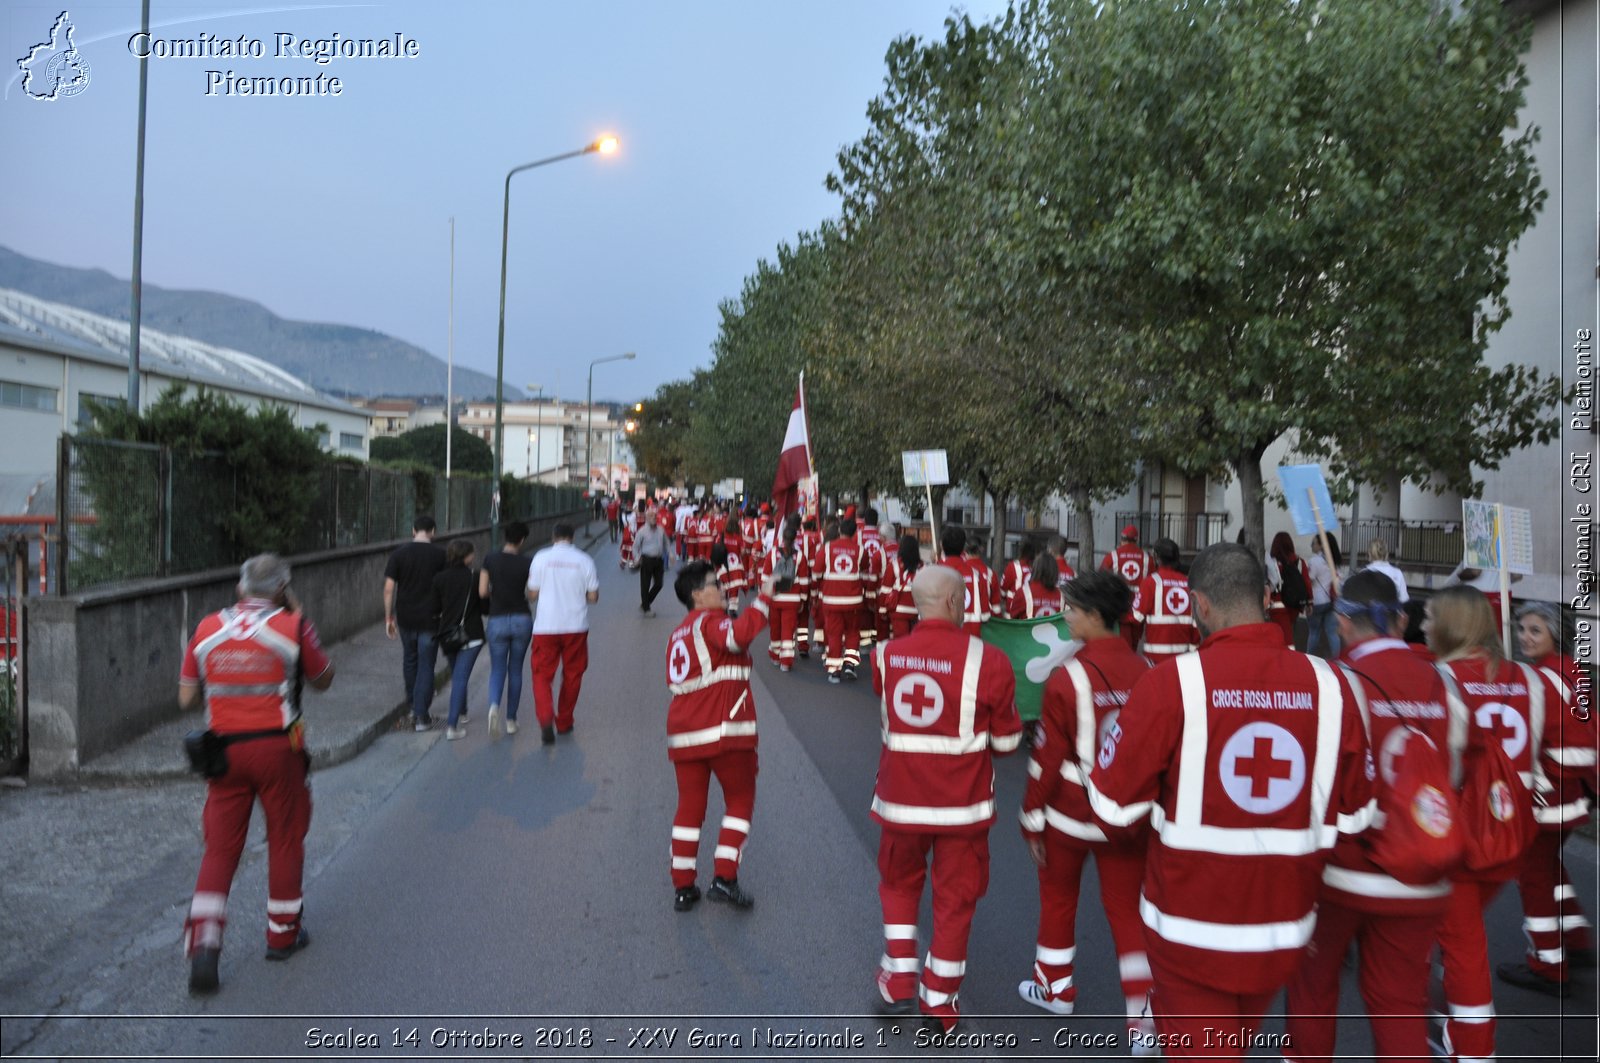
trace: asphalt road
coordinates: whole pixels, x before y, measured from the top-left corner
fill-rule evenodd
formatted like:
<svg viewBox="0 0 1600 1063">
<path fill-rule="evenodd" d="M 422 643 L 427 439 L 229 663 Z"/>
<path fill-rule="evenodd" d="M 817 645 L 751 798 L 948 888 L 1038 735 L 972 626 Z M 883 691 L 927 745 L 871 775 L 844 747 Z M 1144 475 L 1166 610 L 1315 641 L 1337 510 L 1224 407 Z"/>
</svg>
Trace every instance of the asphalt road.
<svg viewBox="0 0 1600 1063">
<path fill-rule="evenodd" d="M 652 620 L 639 614 L 635 579 L 616 570 L 614 547 L 599 546 L 603 600 L 594 608 L 588 672 L 573 734 L 541 747 L 525 689 L 522 733 L 490 743 L 482 717 L 488 666 L 480 661 L 473 685 L 474 718 L 465 741 L 395 732 L 351 763 L 317 774 L 306 892 L 312 946 L 285 965 L 261 961 L 265 860 L 258 833 L 237 880 L 218 996 L 191 1000 L 176 940 L 194 867 L 176 859 L 127 896 L 105 898 L 81 948 L 34 964 L 0 1004 L 0 1058 L 751 1058 L 1125 1058 L 1125 1047 L 1091 1047 L 1090 1038 L 1119 1036 L 1121 1002 L 1113 950 L 1090 878 L 1079 920 L 1079 1015 L 1052 1017 L 1023 1004 L 1014 987 L 1031 970 L 1038 899 L 1034 871 L 1014 824 L 1027 768 L 1024 754 L 999 762 L 1001 820 L 992 834 L 992 882 L 974 925 L 962 1001 L 969 1044 L 941 1047 L 918 1042 L 915 1026 L 870 1017 L 881 930 L 876 891 L 877 830 L 867 814 L 878 753 L 878 711 L 868 683 L 829 687 L 815 658 L 788 675 L 766 667 L 759 642 L 756 683 L 762 738 L 757 810 L 740 880 L 758 899 L 749 913 L 705 903 L 686 915 L 672 911 L 667 838 L 676 795 L 664 744 L 665 684 L 661 650 L 683 611 L 666 591 Z M 1559 1019 L 1557 1001 L 1498 986 L 1501 1059 L 1595 1058 L 1595 981 L 1590 971 Z M 1523 949 L 1515 894 L 1508 889 L 1490 913 L 1491 951 L 1497 959 L 1515 959 Z M 1371 1045 L 1351 976 L 1346 977 L 1340 1051 L 1364 1059 Z M 1575 839 L 1567 861 L 1594 912 L 1595 847 Z M 710 881 L 710 844 L 702 846 L 701 884 Z M 714 795 L 708 823 L 722 811 Z"/>
</svg>

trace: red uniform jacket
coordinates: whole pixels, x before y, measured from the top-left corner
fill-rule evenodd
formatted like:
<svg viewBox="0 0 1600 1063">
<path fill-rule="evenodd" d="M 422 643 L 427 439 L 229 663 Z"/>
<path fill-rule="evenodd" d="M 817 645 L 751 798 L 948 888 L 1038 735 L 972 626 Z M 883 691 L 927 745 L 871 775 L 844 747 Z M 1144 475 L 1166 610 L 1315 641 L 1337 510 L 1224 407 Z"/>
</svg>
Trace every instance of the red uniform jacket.
<svg viewBox="0 0 1600 1063">
<path fill-rule="evenodd" d="M 939 563 L 958 571 L 962 577 L 964 588 L 964 607 L 963 628 L 974 637 L 980 633 L 982 623 L 998 615 L 997 608 L 998 583 L 993 573 L 981 559 L 964 554 L 958 557 L 948 557 Z"/>
<path fill-rule="evenodd" d="M 880 587 L 878 599 L 878 610 L 881 615 L 892 618 L 896 616 L 914 621 L 917 615 L 916 607 L 911 595 L 910 586 L 914 573 L 907 572 L 897 553 L 888 558 L 887 567 Z"/>
<path fill-rule="evenodd" d="M 666 660 L 667 681 L 673 697 L 667 715 L 668 754 L 671 761 L 709 759 L 728 751 L 757 748 L 756 708 L 749 681 L 751 665 L 748 647 L 767 626 L 768 600 L 763 596 L 734 621 L 722 610 L 693 610 L 673 632 L 667 645 Z"/>
<path fill-rule="evenodd" d="M 181 682 L 202 687 L 208 728 L 220 734 L 289 729 L 299 718 L 299 687 L 302 677 L 319 678 L 330 666 L 313 626 L 299 615 L 260 599 L 245 599 L 236 605 L 202 618 L 187 648 L 181 668 Z"/>
<path fill-rule="evenodd" d="M 1026 614 L 1018 614 L 1014 608 L 1014 600 L 1022 594 L 1023 588 L 1031 581 L 1031 567 L 1020 559 L 1016 559 L 1009 562 L 1004 568 L 999 582 L 1000 604 L 1006 615 L 1014 617 Z"/>
<path fill-rule="evenodd" d="M 874 607 L 885 572 L 887 560 L 881 535 L 877 528 L 861 528 L 859 535 L 859 541 L 861 560 L 862 592 L 865 603 L 870 607 Z"/>
<path fill-rule="evenodd" d="M 819 552 L 820 564 L 814 571 L 814 578 L 820 579 L 821 604 L 825 607 L 856 607 L 862 604 L 862 581 L 860 548 L 854 539 L 841 536 L 824 544 Z"/>
<path fill-rule="evenodd" d="M 1552 653 L 1539 662 L 1538 667 L 1566 702 L 1565 722 L 1556 747 L 1552 749 L 1552 757 L 1564 768 L 1563 775 L 1578 778 L 1586 776 L 1591 789 L 1600 790 L 1600 762 L 1597 758 L 1597 732 L 1592 680 L 1573 658 Z"/>
<path fill-rule="evenodd" d="M 1185 652 L 1200 642 L 1199 633 L 1192 614 L 1192 606 L 1187 577 L 1174 569 L 1162 566 L 1156 569 L 1141 582 L 1137 588 L 1132 608 L 1132 619 L 1144 625 L 1144 651 L 1151 655 L 1168 655 Z"/>
<path fill-rule="evenodd" d="M 1048 826 L 1080 845 L 1108 840 L 1093 818 L 1084 784 L 1107 730 L 1116 722 L 1134 684 L 1149 670 L 1151 663 L 1133 652 L 1121 638 L 1109 637 L 1087 642 L 1066 665 L 1054 670 L 1046 681 L 1041 702 L 1040 730 L 1029 766 L 1029 778 L 1020 816 L 1024 833 L 1039 834 Z"/>
<path fill-rule="evenodd" d="M 1059 588 L 1047 588 L 1036 582 L 1030 581 L 1023 585 L 1011 600 L 1009 615 L 1012 619 L 1032 619 L 1062 613 L 1062 595 Z"/>
<path fill-rule="evenodd" d="M 810 562 L 804 553 L 797 549 L 793 558 L 796 570 L 795 581 L 788 591 L 775 591 L 772 597 L 772 602 L 775 607 L 781 606 L 796 609 L 807 600 L 812 582 L 810 570 Z M 763 579 L 774 576 L 776 564 L 781 552 L 776 546 L 764 555 L 761 562 L 761 572 Z"/>
<path fill-rule="evenodd" d="M 1118 574 L 1133 588 L 1138 588 L 1153 567 L 1149 554 L 1139 546 L 1128 544 L 1119 544 L 1115 549 L 1109 552 L 1102 561 L 1101 568 Z"/>
<path fill-rule="evenodd" d="M 879 693 L 883 742 L 871 814 L 885 828 L 916 833 L 983 833 L 995 820 L 993 755 L 1015 752 L 1021 740 L 1021 722 L 1014 703 L 1015 677 L 1006 655 L 944 620 L 922 620 L 911 634 L 879 645 L 874 652 L 874 689 Z"/>
<path fill-rule="evenodd" d="M 1450 758 L 1453 785 L 1460 787 L 1462 755 L 1473 738 L 1481 742 L 1481 732 L 1467 724 L 1465 714 L 1452 718 L 1446 708 L 1444 683 L 1434 668 L 1411 652 L 1403 641 L 1376 637 L 1346 648 L 1341 660 L 1365 693 L 1369 743 L 1377 770 L 1375 789 L 1381 791 L 1395 782 L 1409 744 L 1419 733 Z M 1371 837 L 1341 837 L 1323 874 L 1324 893 L 1346 908 L 1379 914 L 1419 914 L 1443 911 L 1452 888 L 1449 875 L 1434 884 L 1416 886 L 1396 881 L 1367 857 Z"/>
<path fill-rule="evenodd" d="M 728 598 L 733 599 L 749 587 L 747 575 L 738 552 L 730 549 L 726 557 L 724 565 L 717 570 L 717 577 L 724 593 Z"/>
<path fill-rule="evenodd" d="M 1148 817 L 1153 827 L 1140 906 L 1151 954 L 1182 977 L 1232 993 L 1273 992 L 1292 976 L 1313 933 L 1323 866 L 1340 833 L 1360 833 L 1375 813 L 1366 737 L 1349 683 L 1331 664 L 1284 648 L 1278 626 L 1261 622 L 1221 630 L 1203 642 L 1198 652 L 1168 658 L 1138 682 L 1117 722 L 1107 729 L 1087 789 L 1095 817 L 1110 835 L 1136 827 Z"/>
</svg>

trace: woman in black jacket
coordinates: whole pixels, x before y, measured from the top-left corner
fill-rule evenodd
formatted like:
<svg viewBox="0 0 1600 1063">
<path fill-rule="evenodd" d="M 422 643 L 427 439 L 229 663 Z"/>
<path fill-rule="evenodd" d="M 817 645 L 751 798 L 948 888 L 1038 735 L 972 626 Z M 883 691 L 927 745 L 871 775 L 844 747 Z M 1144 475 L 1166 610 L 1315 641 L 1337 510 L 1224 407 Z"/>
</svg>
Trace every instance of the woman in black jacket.
<svg viewBox="0 0 1600 1063">
<path fill-rule="evenodd" d="M 432 589 L 434 611 L 439 617 L 438 643 L 450 662 L 452 679 L 446 739 L 455 740 L 465 736 L 467 691 L 470 675 L 484 643 L 483 603 L 479 596 L 479 582 L 471 568 L 475 553 L 474 543 L 464 538 L 451 540 L 446 549 L 446 567 L 434 577 Z"/>
</svg>

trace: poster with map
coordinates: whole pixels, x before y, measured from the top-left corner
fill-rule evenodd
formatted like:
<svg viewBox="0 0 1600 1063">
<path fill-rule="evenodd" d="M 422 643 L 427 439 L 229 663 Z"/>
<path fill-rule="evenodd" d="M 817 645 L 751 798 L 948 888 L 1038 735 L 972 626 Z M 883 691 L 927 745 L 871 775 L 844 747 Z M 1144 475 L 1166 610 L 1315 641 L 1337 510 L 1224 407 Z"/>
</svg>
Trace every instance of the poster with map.
<svg viewBox="0 0 1600 1063">
<path fill-rule="evenodd" d="M 1464 548 L 1464 563 L 1468 567 L 1490 570 L 1499 569 L 1502 544 L 1505 552 L 1505 566 L 1512 574 L 1531 575 L 1533 571 L 1531 511 L 1522 508 L 1501 506 L 1490 502 L 1463 500 Z"/>
</svg>

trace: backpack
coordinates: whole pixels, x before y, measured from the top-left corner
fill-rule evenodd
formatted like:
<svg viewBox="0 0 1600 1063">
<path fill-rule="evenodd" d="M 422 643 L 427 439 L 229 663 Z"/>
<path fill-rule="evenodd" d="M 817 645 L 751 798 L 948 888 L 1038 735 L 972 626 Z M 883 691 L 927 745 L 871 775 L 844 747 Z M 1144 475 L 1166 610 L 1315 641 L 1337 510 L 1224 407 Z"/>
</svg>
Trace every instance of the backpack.
<svg viewBox="0 0 1600 1063">
<path fill-rule="evenodd" d="M 1371 829 L 1364 836 L 1370 860 L 1399 882 L 1419 886 L 1435 883 L 1460 867 L 1464 859 L 1465 833 L 1448 757 L 1427 735 L 1404 723 L 1410 733 L 1399 769 L 1391 782 L 1380 781 L 1378 789 L 1378 814 Z M 1378 686 L 1377 682 L 1346 667 L 1361 713 L 1370 733 L 1368 703 L 1358 675 Z M 1452 729 L 1452 739 L 1461 742 Z"/>
<path fill-rule="evenodd" d="M 1491 737 L 1465 757 L 1461 807 L 1465 838 L 1464 864 L 1467 870 L 1478 872 L 1501 869 L 1514 873 L 1514 866 L 1534 840 L 1538 828 L 1533 813 L 1533 798 L 1499 741 Z M 1445 680 L 1450 714 L 1471 719 L 1451 671 L 1442 663 L 1437 667 Z M 1531 764 L 1538 765 L 1540 754 L 1535 727 L 1543 725 L 1541 720 L 1530 720 Z M 1529 715 L 1542 717 L 1542 703 L 1537 710 Z M 1542 701 L 1542 690 L 1530 700 Z"/>
<path fill-rule="evenodd" d="M 1311 596 L 1302 572 L 1298 559 L 1294 559 L 1289 562 L 1278 562 L 1281 580 L 1280 597 L 1284 605 L 1293 610 L 1300 610 L 1310 601 Z"/>
</svg>

